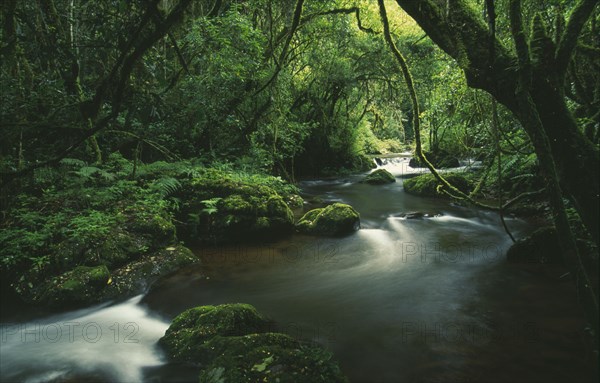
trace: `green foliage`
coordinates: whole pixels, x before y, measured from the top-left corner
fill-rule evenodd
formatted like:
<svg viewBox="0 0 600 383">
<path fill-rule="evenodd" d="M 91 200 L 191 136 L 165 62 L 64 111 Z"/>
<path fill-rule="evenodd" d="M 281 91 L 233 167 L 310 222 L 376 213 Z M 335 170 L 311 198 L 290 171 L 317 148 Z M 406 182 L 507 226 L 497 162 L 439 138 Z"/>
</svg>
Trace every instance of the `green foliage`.
<svg viewBox="0 0 600 383">
<path fill-rule="evenodd" d="M 157 193 L 160 197 L 164 198 L 174 194 L 182 187 L 181 183 L 176 179 L 172 177 L 164 177 L 150 183 L 149 190 Z"/>
<path fill-rule="evenodd" d="M 213 198 L 201 201 L 202 203 L 205 207 L 202 211 L 202 212 L 207 214 L 210 215 L 214 214 L 218 212 L 218 208 L 217 206 L 218 202 L 222 200 L 222 198 L 220 197 L 215 197 Z"/>
</svg>

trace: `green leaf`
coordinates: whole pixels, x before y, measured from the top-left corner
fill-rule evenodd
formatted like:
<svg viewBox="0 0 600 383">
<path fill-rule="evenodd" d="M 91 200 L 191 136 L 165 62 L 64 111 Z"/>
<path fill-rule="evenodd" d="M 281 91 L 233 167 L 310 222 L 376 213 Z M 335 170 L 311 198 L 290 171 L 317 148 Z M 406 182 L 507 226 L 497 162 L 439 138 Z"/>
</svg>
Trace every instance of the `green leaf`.
<svg viewBox="0 0 600 383">
<path fill-rule="evenodd" d="M 255 364 L 251 369 L 252 371 L 263 372 L 268 366 L 270 364 L 273 362 L 273 357 L 272 355 L 267 358 L 263 360 L 263 362 L 259 364 Z"/>
</svg>

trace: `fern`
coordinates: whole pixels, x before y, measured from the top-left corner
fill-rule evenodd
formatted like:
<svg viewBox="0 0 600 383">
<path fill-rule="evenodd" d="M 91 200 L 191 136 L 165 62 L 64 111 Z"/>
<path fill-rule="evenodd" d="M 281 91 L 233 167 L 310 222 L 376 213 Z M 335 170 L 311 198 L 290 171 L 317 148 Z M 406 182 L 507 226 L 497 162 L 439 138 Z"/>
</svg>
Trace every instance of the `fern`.
<svg viewBox="0 0 600 383">
<path fill-rule="evenodd" d="M 86 162 L 82 160 L 73 158 L 63 158 L 60 162 L 61 165 L 76 167 L 81 168 L 87 166 Z"/>
<path fill-rule="evenodd" d="M 84 166 L 79 169 L 80 170 L 74 171 L 73 170 L 73 174 L 75 174 L 81 177 L 86 178 L 91 178 L 92 176 L 100 171 L 100 169 L 96 167 L 92 166 Z"/>
<path fill-rule="evenodd" d="M 220 200 L 223 198 L 217 197 L 201 201 L 205 206 L 205 208 L 201 211 L 208 214 L 209 215 L 211 215 L 218 212 L 218 208 L 217 205 Z"/>
<path fill-rule="evenodd" d="M 177 192 L 181 187 L 181 183 L 176 179 L 172 177 L 163 177 L 151 183 L 149 187 L 152 191 L 156 192 L 163 198 L 164 198 Z"/>
<path fill-rule="evenodd" d="M 79 170 L 71 172 L 85 179 L 90 179 L 92 176 L 97 175 L 101 177 L 107 181 L 112 181 L 116 178 L 115 174 L 106 171 L 97 167 L 91 166 L 83 166 Z"/>
</svg>

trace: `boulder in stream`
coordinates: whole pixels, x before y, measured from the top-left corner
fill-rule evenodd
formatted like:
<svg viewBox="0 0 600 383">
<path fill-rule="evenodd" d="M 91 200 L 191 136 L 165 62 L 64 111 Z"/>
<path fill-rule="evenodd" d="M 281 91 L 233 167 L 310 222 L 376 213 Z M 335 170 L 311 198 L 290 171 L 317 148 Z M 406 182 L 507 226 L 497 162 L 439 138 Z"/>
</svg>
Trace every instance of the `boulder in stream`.
<svg viewBox="0 0 600 383">
<path fill-rule="evenodd" d="M 518 241 L 510 247 L 506 255 L 509 262 L 518 263 L 558 264 L 562 262 L 560 249 L 557 236 L 556 231 L 553 227 L 545 227 L 537 230 L 530 235 Z"/>
<path fill-rule="evenodd" d="M 197 362 L 207 358 L 212 352 L 210 348 L 205 347 L 206 343 L 216 336 L 239 336 L 254 333 L 261 333 L 267 330 L 269 323 L 251 304 L 227 304 L 216 306 L 199 306 L 185 311 L 176 317 L 166 332 L 164 337 L 160 339 L 160 344 L 167 352 L 171 359 L 179 361 Z"/>
<path fill-rule="evenodd" d="M 338 365 L 332 358 L 332 354 L 319 346 L 297 340 L 285 334 L 268 332 L 269 322 L 253 306 L 239 303 L 214 306 L 202 306 L 189 309 L 176 317 L 159 342 L 172 360 L 192 363 L 200 366 L 199 382 L 255 382 L 270 381 L 283 383 L 288 382 L 323 383 L 327 382 L 340 383 L 348 381 L 342 374 Z"/>
<path fill-rule="evenodd" d="M 109 270 L 104 264 L 97 267 L 79 266 L 67 272 L 52 279 L 47 283 L 41 286 L 39 294 L 35 296 L 35 300 L 47 304 L 64 304 L 68 305 L 86 303 L 94 300 L 94 296 L 98 294 L 110 281 L 111 277 Z"/>
<path fill-rule="evenodd" d="M 421 196 L 436 197 L 442 197 L 446 195 L 438 192 L 438 188 L 441 184 L 432 174 L 428 173 L 429 174 L 423 174 L 413 178 L 407 179 L 404 182 L 404 189 L 407 193 Z M 441 175 L 452 185 L 461 191 L 468 194 L 473 188 L 472 182 L 462 173 L 445 173 Z"/>
<path fill-rule="evenodd" d="M 391 173 L 384 169 L 379 169 L 374 171 L 365 177 L 361 182 L 373 185 L 378 185 L 397 182 L 395 178 Z"/>
<path fill-rule="evenodd" d="M 335 203 L 324 208 L 314 209 L 309 211 L 301 217 L 296 226 L 297 230 L 303 233 L 317 235 L 332 236 L 348 234 L 357 230 L 360 228 L 360 215 L 352 206 L 341 203 Z"/>
<path fill-rule="evenodd" d="M 303 203 L 302 199 L 298 196 L 287 195 L 283 196 L 270 186 L 249 180 L 236 180 L 226 174 L 207 170 L 205 175 L 184 183 L 184 187 L 178 196 L 183 202 L 177 217 L 179 221 L 187 223 L 178 227 L 178 237 L 196 242 L 215 243 L 222 243 L 241 242 L 279 238 L 293 232 L 294 222 L 293 214 L 286 200 L 294 207 L 301 207 Z"/>
</svg>

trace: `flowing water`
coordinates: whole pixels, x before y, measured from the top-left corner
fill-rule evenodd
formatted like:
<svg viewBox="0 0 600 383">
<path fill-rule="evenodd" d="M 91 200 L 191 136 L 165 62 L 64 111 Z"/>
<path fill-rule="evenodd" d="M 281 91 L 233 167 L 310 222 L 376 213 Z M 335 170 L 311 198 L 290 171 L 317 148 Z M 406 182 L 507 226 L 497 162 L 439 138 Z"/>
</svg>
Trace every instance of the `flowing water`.
<svg viewBox="0 0 600 383">
<path fill-rule="evenodd" d="M 358 183 L 362 176 L 350 176 L 344 179 L 305 181 L 300 184 L 306 200 L 349 203 L 361 213 L 361 230 L 344 238 L 317 238 L 299 235 L 267 244 L 194 249 L 204 262 L 201 266 L 185 268 L 156 284 L 148 294 L 118 304 L 102 306 L 26 322 L 2 324 L 1 381 L 40 381 L 78 379 L 113 381 L 196 381 L 196 370 L 166 363 L 156 345 L 174 315 L 196 305 L 247 302 L 276 321 L 276 330 L 309 341 L 317 342 L 332 351 L 351 382 L 416 382 L 593 381 L 595 363 L 586 357 L 581 318 L 569 282 L 558 282 L 561 270 L 515 267 L 505 264 L 504 255 L 511 243 L 495 213 L 459 206 L 447 200 L 414 197 L 402 191 L 402 179 L 417 172 L 407 166 L 407 158 L 385 159 L 382 166 L 398 177 L 395 184 L 374 186 Z M 513 235 L 521 237 L 533 227 L 520 219 L 506 218 Z"/>
</svg>

